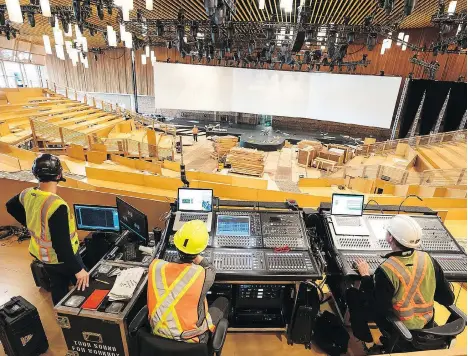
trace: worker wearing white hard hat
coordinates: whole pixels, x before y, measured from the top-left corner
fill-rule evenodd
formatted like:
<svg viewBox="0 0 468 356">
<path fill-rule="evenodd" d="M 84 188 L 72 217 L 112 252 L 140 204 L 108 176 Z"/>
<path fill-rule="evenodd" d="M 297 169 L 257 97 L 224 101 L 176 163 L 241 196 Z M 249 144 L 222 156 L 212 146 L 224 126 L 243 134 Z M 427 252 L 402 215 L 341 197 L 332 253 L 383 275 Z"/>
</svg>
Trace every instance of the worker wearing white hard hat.
<svg viewBox="0 0 468 356">
<path fill-rule="evenodd" d="M 386 241 L 392 251 L 383 257 L 387 259 L 377 268 L 371 278 L 369 265 L 364 259 L 360 258 L 356 261 L 356 269 L 362 278 L 360 289 L 350 288 L 346 294 L 350 315 L 352 329 L 355 336 L 364 342 L 372 344 L 373 340 L 367 322 L 372 320 L 376 322 L 384 337 L 391 327 L 386 320 L 387 316 L 394 314 L 402 321 L 409 330 L 420 329 L 431 326 L 434 319 L 434 301 L 446 306 L 453 304 L 454 300 L 454 295 L 439 263 L 428 254 L 420 249 L 423 236 L 422 228 L 414 218 L 406 215 L 396 215 L 390 221 L 387 227 Z"/>
</svg>

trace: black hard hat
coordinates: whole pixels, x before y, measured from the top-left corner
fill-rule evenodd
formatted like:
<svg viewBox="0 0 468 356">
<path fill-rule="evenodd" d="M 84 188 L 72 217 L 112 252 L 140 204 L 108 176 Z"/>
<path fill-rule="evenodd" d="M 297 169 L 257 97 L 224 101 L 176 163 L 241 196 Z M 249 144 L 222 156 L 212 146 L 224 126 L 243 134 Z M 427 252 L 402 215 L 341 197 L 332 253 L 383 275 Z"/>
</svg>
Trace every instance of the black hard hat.
<svg viewBox="0 0 468 356">
<path fill-rule="evenodd" d="M 50 154 L 43 154 L 38 157 L 35 160 L 32 167 L 32 172 L 39 182 L 48 182 L 53 181 L 57 182 L 62 181 L 67 181 L 63 178 L 62 171 L 63 171 L 61 163 L 58 157 Z"/>
</svg>

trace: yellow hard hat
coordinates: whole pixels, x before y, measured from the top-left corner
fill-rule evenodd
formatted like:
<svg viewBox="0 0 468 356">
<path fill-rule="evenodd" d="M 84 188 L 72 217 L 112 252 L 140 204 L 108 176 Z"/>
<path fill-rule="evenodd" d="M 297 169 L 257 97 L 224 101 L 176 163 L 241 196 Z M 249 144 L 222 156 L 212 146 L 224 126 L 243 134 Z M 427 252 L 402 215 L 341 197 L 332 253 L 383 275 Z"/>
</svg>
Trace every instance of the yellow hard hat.
<svg viewBox="0 0 468 356">
<path fill-rule="evenodd" d="M 193 220 L 184 224 L 177 232 L 174 237 L 174 243 L 177 249 L 186 254 L 192 255 L 196 255 L 200 253 L 205 250 L 208 244 L 209 234 L 205 223 L 200 220 Z"/>
</svg>

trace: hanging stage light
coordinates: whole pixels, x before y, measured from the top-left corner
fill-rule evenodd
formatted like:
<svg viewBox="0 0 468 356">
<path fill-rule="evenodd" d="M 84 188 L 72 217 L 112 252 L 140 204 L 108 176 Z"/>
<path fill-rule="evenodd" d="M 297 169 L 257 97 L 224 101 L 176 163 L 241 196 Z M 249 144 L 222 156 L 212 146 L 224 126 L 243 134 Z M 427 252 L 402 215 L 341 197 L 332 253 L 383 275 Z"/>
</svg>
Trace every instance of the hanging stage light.
<svg viewBox="0 0 468 356">
<path fill-rule="evenodd" d="M 377 33 L 370 33 L 367 38 L 366 41 L 367 49 L 369 50 L 373 50 L 377 42 Z"/>
<path fill-rule="evenodd" d="M 27 13 L 28 21 L 31 27 L 35 27 L 36 23 L 35 21 L 35 17 L 33 12 L 29 12 Z"/>
<path fill-rule="evenodd" d="M 404 11 L 405 15 L 408 16 L 412 13 L 416 5 L 417 0 L 405 0 Z"/>
<path fill-rule="evenodd" d="M 235 29 L 233 23 L 229 23 L 227 30 L 227 35 L 229 39 L 232 39 L 233 38 L 235 33 Z"/>
<path fill-rule="evenodd" d="M 162 22 L 158 21 L 156 23 L 156 36 L 162 37 L 164 34 L 164 24 L 163 26 Z"/>
<path fill-rule="evenodd" d="M 322 55 L 322 51 L 319 49 L 315 50 L 314 49 L 313 56 L 313 60 L 316 61 L 321 59 Z"/>
<path fill-rule="evenodd" d="M 255 42 L 254 40 L 250 40 L 248 44 L 248 53 L 251 54 L 255 51 Z"/>
<path fill-rule="evenodd" d="M 102 20 L 104 19 L 104 12 L 103 5 L 101 0 L 98 0 L 96 4 L 97 12 L 99 19 Z"/>
<path fill-rule="evenodd" d="M 192 22 L 190 29 L 191 36 L 195 39 L 197 38 L 197 35 L 199 27 L 198 22 L 194 21 L 195 22 Z"/>
</svg>

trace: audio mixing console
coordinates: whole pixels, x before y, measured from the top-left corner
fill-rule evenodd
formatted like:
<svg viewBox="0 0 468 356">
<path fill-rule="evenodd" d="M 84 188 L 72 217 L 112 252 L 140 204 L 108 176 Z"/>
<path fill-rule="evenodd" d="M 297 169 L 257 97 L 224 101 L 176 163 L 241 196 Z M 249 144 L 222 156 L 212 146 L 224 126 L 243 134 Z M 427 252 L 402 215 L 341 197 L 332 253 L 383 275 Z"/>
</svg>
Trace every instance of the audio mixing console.
<svg viewBox="0 0 468 356">
<path fill-rule="evenodd" d="M 261 249 L 251 249 L 213 248 L 207 248 L 201 255 L 207 259 L 215 266 L 217 273 L 217 279 L 226 277 L 234 279 L 244 278 L 257 280 L 285 278 L 292 280 L 316 279 L 322 277 L 314 260 L 307 251 L 299 251 L 280 253 L 273 250 Z M 171 262 L 177 259 L 177 251 L 173 249 L 167 249 L 164 254 L 163 259 L 167 261 Z"/>
<path fill-rule="evenodd" d="M 467 257 L 463 254 L 448 254 L 430 253 L 431 257 L 435 259 L 441 267 L 447 279 L 451 281 L 466 281 L 467 271 Z M 343 271 L 345 275 L 357 275 L 355 263 L 359 257 L 366 260 L 370 267 L 370 273 L 373 274 L 375 270 L 385 259 L 384 257 L 375 252 L 364 252 L 360 253 L 352 252 L 340 252 L 339 255 L 342 265 Z"/>
<path fill-rule="evenodd" d="M 372 273 L 384 260 L 383 256 L 392 251 L 386 240 L 386 236 L 387 232 L 386 228 L 393 215 L 371 214 L 366 214 L 362 216 L 363 220 L 367 227 L 369 233 L 363 236 L 347 235 L 343 235 L 337 234 L 329 212 L 323 212 L 323 217 L 326 224 L 326 232 L 329 236 L 335 250 L 336 259 L 340 268 L 345 275 L 353 275 L 357 276 L 355 265 L 355 261 L 360 257 L 366 260 L 370 266 Z M 450 234 L 438 217 L 434 215 L 417 215 L 413 217 L 422 228 L 422 234 L 421 249 L 427 252 L 438 261 L 445 273 L 448 279 L 455 281 L 462 280 L 466 280 L 467 263 L 466 262 L 466 255 L 456 241 Z"/>
<path fill-rule="evenodd" d="M 292 250 L 308 250 L 309 246 L 303 219 L 299 212 L 262 212 L 222 210 L 215 213 L 214 222 L 215 226 L 210 234 L 208 245 L 209 247 L 260 248 L 272 248 L 287 247 Z M 169 236 L 169 244 L 173 246 L 174 235 Z"/>
</svg>

